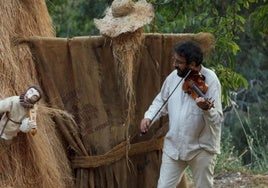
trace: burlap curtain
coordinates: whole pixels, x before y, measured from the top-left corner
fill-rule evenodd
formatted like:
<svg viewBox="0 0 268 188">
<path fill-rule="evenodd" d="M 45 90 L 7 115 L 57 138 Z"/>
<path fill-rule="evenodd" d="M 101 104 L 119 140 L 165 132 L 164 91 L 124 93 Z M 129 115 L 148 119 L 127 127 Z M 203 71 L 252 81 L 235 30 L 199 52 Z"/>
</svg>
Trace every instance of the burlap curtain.
<svg viewBox="0 0 268 188">
<path fill-rule="evenodd" d="M 32 37 L 21 41 L 29 44 L 35 61 L 40 82 L 44 91 L 46 102 L 52 107 L 59 108 L 73 114 L 75 122 L 55 118 L 57 127 L 65 142 L 72 168 L 73 166 L 76 187 L 87 188 L 93 186 L 102 188 L 109 187 L 147 188 L 156 187 L 161 159 L 162 138 L 167 128 L 167 118 L 163 118 L 155 124 L 148 134 L 140 137 L 139 130 L 139 124 L 145 111 L 158 92 L 165 78 L 172 69 L 172 47 L 177 42 L 187 40 L 194 40 L 200 43 L 205 53 L 211 52 L 215 38 L 211 35 L 203 32 L 198 34 L 146 34 L 140 53 L 135 61 L 134 76 L 133 80 L 136 99 L 136 104 L 134 118 L 129 130 L 126 130 L 125 122 L 127 103 L 122 96 L 119 87 L 117 68 L 112 53 L 112 40 L 101 37 L 76 37 L 71 39 L 59 38 Z"/>
</svg>

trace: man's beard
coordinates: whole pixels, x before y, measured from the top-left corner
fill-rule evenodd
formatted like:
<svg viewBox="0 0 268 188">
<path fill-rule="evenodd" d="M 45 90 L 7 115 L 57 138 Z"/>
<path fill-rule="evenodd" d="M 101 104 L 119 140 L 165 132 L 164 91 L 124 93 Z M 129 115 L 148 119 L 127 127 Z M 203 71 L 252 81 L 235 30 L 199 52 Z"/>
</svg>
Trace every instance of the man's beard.
<svg viewBox="0 0 268 188">
<path fill-rule="evenodd" d="M 190 70 L 191 69 L 186 68 L 183 70 L 179 69 L 179 67 L 175 67 L 177 70 L 177 75 L 182 78 L 183 78 L 187 75 Z"/>
</svg>

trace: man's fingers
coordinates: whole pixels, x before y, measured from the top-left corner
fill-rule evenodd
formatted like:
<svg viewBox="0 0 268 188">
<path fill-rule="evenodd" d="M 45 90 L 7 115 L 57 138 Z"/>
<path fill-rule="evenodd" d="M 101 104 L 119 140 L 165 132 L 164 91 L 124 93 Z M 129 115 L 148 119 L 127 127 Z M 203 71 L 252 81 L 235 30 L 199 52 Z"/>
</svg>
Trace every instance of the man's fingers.
<svg viewBox="0 0 268 188">
<path fill-rule="evenodd" d="M 150 127 L 150 125 L 147 121 L 146 123 L 146 128 L 149 129 Z"/>
<path fill-rule="evenodd" d="M 141 134 L 146 134 L 148 131 L 150 127 L 150 120 L 148 119 L 143 119 L 141 122 L 140 128 L 141 132 Z"/>
</svg>

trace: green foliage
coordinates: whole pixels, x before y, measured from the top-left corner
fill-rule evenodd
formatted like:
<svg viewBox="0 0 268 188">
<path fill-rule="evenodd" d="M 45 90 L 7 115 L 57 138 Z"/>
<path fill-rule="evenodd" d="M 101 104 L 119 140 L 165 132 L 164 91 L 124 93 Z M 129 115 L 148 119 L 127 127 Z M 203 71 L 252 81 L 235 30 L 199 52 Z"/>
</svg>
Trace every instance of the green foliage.
<svg viewBox="0 0 268 188">
<path fill-rule="evenodd" d="M 254 28 L 258 28 L 258 32 L 260 32 L 262 34 L 268 33 L 268 5 L 262 5 L 264 6 L 257 7 L 255 11 L 250 15 L 250 20 L 252 20 L 254 24 Z"/>
<path fill-rule="evenodd" d="M 53 21 L 56 28 L 56 32 L 58 37 L 69 37 L 80 36 L 97 35 L 98 31 L 95 26 L 93 20 L 95 18 L 103 16 L 103 12 L 108 5 L 107 1 L 103 0 L 81 0 L 77 1 L 71 0 L 50 0 L 46 2 Z"/>
<path fill-rule="evenodd" d="M 268 168 L 268 152 L 267 139 L 268 131 L 267 127 L 268 123 L 267 115 L 263 114 L 264 111 L 256 103 L 250 107 L 249 107 L 242 111 L 238 109 L 238 106 L 233 106 L 232 110 L 225 115 L 233 118 L 231 122 L 225 121 L 227 125 L 225 129 L 223 129 L 221 144 L 221 153 L 218 157 L 217 164 L 215 168 L 215 172 L 219 173 L 227 171 L 237 172 L 237 171 L 257 173 L 263 173 L 267 172 Z"/>
<path fill-rule="evenodd" d="M 242 87 L 248 88 L 248 83 L 247 81 L 242 75 L 235 72 L 232 69 L 223 67 L 222 65 L 217 65 L 217 67 L 215 69 L 216 73 L 218 76 L 220 80 L 222 87 L 222 100 L 226 105 L 224 106 L 231 106 L 231 95 L 230 91 L 235 91 Z"/>
<path fill-rule="evenodd" d="M 236 172 L 240 171 L 244 172 L 248 171 L 246 167 L 243 167 L 242 157 L 244 154 L 243 152 L 240 156 L 236 150 L 235 152 L 235 148 L 232 143 L 232 136 L 228 130 L 226 128 L 222 133 L 221 149 L 221 153 L 219 156 L 218 154 L 217 163 L 214 170 L 215 170 L 216 175 L 218 173 L 222 173 L 231 171 L 232 172 Z"/>
<path fill-rule="evenodd" d="M 238 153 L 243 153 L 242 160 L 242 165 L 246 164 L 248 169 L 254 172 L 265 172 L 268 170 L 268 166 L 267 162 L 268 162 L 267 138 L 268 132 L 267 128 L 268 124 L 267 117 L 263 114 L 263 110 L 256 103 L 242 111 L 238 111 L 237 106 L 230 112 L 236 114 L 231 117 L 235 118 L 232 121 L 233 125 L 228 127 L 229 132 L 233 135 L 240 135 L 236 137 L 233 137 L 231 141 L 229 141 L 236 149 Z"/>
</svg>

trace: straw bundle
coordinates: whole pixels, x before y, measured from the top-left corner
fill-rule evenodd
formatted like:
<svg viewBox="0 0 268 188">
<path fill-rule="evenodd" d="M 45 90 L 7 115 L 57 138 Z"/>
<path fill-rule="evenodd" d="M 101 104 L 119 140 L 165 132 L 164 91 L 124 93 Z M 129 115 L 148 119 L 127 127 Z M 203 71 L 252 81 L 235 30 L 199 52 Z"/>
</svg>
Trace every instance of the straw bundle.
<svg viewBox="0 0 268 188">
<path fill-rule="evenodd" d="M 112 15 L 115 17 L 120 17 L 125 16 L 130 12 L 133 10 L 134 6 L 135 5 L 133 1 L 129 0 L 126 0 L 122 1 L 114 1 L 112 5 L 111 6 L 112 10 L 113 8 Z"/>
<path fill-rule="evenodd" d="M 34 137 L 29 134 L 19 133 L 10 145 L 1 140 L 0 147 L 0 187 L 19 187 L 23 188 L 38 187 L 42 188 L 53 187 L 71 187 L 71 173 L 65 153 L 55 129 L 53 122 L 50 117 L 50 110 L 46 108 L 39 108 L 37 116 L 38 132 Z M 9 0 L 0 2 L 0 33 L 1 37 L 0 42 L 0 74 L 1 82 L 0 99 L 14 95 L 18 95 L 31 85 L 38 85 L 38 78 L 29 48 L 26 44 L 15 45 L 16 37 L 43 36 L 54 37 L 55 33 L 49 16 L 47 10 L 46 5 L 44 0 L 33 1 L 31 0 Z M 42 107 L 44 102 L 40 101 Z"/>
<path fill-rule="evenodd" d="M 131 32 L 119 35 L 119 36 L 112 39 L 113 41 L 113 53 L 115 60 L 116 61 L 119 74 L 120 80 L 118 80 L 123 87 L 123 91 L 121 92 L 124 92 L 125 98 L 128 103 L 128 108 L 127 112 L 126 125 L 130 125 L 129 124 L 134 113 L 135 101 L 135 97 L 133 81 L 133 76 L 134 72 L 133 72 L 135 64 L 135 57 L 139 56 L 139 51 L 141 46 L 143 37 L 142 32 L 143 34 L 143 29 L 141 28 L 131 33 Z"/>
</svg>

